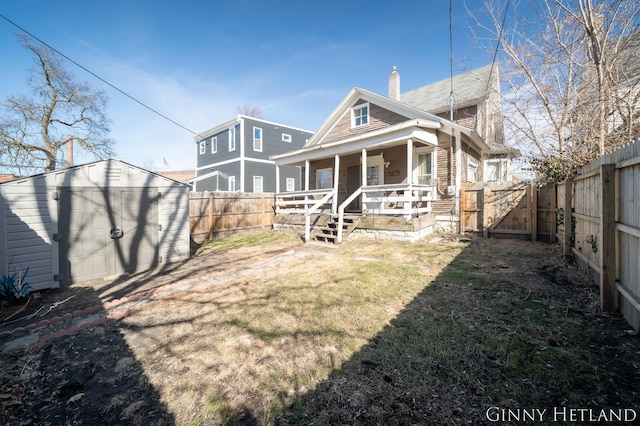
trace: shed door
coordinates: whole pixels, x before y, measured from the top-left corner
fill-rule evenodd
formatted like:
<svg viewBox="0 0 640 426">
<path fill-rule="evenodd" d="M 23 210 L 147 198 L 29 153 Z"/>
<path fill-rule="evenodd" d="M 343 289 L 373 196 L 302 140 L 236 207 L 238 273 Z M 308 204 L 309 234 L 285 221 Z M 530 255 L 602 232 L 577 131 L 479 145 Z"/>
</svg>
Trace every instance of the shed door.
<svg viewBox="0 0 640 426">
<path fill-rule="evenodd" d="M 66 285 L 87 280 L 146 270 L 156 265 L 158 254 L 158 233 L 157 188 L 78 188 L 60 189 L 61 198 L 59 202 L 60 259 L 61 285 Z"/>
</svg>

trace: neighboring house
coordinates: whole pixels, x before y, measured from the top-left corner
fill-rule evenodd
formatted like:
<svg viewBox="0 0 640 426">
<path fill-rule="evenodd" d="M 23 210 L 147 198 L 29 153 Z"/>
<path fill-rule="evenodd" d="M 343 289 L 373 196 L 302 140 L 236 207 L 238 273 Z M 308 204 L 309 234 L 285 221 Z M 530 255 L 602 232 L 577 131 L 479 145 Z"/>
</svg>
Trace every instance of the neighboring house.
<svg viewBox="0 0 640 426">
<path fill-rule="evenodd" d="M 231 120 L 206 131 L 194 138 L 196 145 L 196 176 L 189 181 L 193 186 L 193 191 L 233 191 L 254 193 L 288 191 L 299 191 L 302 187 L 302 170 L 296 166 L 276 168 L 271 156 L 302 148 L 312 136 L 313 132 L 244 115 L 238 115 Z"/>
<path fill-rule="evenodd" d="M 510 160 L 518 152 L 504 147 L 499 98 L 492 93 L 499 88 L 497 79 L 487 67 L 454 78 L 454 121 L 446 119 L 451 81 L 446 81 L 447 89 L 440 83 L 400 94 L 399 76 L 394 67 L 389 79 L 389 97 L 357 87 L 352 89 L 305 146 L 301 149 L 272 157 L 279 167 L 297 165 L 305 170 L 305 190 L 294 194 L 277 194 L 276 207 L 278 215 L 302 213 L 305 217 L 305 240 L 310 238 L 311 215 L 326 213 L 337 222 L 333 235 L 327 236 L 328 231 L 323 229 L 322 237 L 341 242 L 345 215 L 400 217 L 411 228 L 393 236 L 415 239 L 434 230 L 436 219 L 435 203 L 449 222 L 458 220 L 460 187 L 464 181 L 507 180 Z"/>
</svg>

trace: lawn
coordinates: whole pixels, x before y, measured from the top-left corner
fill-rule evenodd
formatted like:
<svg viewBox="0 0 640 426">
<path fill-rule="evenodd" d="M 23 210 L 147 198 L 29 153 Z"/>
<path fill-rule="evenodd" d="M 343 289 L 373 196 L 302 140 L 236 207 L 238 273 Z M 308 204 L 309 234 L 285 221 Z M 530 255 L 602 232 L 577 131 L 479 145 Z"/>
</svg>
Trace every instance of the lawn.
<svg viewBox="0 0 640 426">
<path fill-rule="evenodd" d="M 438 236 L 416 243 L 349 239 L 335 249 L 304 244 L 288 233 L 274 232 L 224 239 L 202 247 L 192 263 L 215 271 L 235 270 L 212 284 L 175 294 L 163 302 L 126 317 L 45 344 L 2 355 L 2 422 L 8 424 L 81 423 L 97 423 L 206 425 L 213 424 L 487 424 L 494 416 L 537 415 L 547 424 L 573 413 L 640 413 L 639 341 L 619 315 L 599 312 L 597 288 L 573 265 L 566 265 L 555 246 L 527 242 Z M 106 290 L 94 291 L 98 300 Z M 246 273 L 237 273 L 241 263 Z"/>
</svg>

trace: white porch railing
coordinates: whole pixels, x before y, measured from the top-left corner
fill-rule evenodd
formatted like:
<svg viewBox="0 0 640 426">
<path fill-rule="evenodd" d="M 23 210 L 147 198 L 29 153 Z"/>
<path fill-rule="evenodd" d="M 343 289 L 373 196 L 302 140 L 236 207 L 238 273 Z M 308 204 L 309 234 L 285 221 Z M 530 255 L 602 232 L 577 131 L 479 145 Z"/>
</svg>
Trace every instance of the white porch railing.
<svg viewBox="0 0 640 426">
<path fill-rule="evenodd" d="M 396 184 L 390 185 L 367 186 L 362 188 L 362 213 L 367 213 L 383 215 L 397 215 L 401 214 L 408 218 L 414 215 L 423 214 L 431 212 L 431 202 L 434 198 L 435 191 L 433 186 L 427 185 L 419 185 Z"/>
<path fill-rule="evenodd" d="M 311 215 L 323 206 L 330 205 L 330 210 L 332 207 L 332 201 L 337 193 L 337 189 L 323 189 L 317 190 L 280 193 L 276 194 L 276 202 L 275 200 L 276 213 L 303 213 L 305 216 L 305 242 L 310 241 L 310 221 Z"/>
<path fill-rule="evenodd" d="M 363 186 L 357 189 L 338 206 L 337 211 L 332 210 L 333 200 L 337 193 L 337 189 L 331 189 L 289 192 L 276 194 L 276 213 L 305 213 L 305 242 L 310 239 L 310 216 L 324 206 L 331 210 L 332 214 L 338 214 L 338 243 L 342 242 L 342 237 L 344 217 L 344 212 L 347 206 L 353 202 L 358 196 L 362 196 L 362 214 L 405 216 L 410 219 L 413 215 L 425 214 L 431 212 L 431 202 L 434 198 L 435 188 L 429 185 L 420 185 L 395 184 L 389 185 Z"/>
</svg>

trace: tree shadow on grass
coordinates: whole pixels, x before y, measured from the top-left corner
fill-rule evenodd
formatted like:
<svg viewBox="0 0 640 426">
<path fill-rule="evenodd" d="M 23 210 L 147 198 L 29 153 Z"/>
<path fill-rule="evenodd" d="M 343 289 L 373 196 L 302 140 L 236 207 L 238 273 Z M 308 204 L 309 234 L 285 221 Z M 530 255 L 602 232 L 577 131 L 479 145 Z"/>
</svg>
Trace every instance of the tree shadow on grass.
<svg viewBox="0 0 640 426">
<path fill-rule="evenodd" d="M 522 416 L 524 408 L 547 410 L 541 419 L 544 424 L 564 419 L 554 415 L 554 409 L 564 407 L 582 409 L 632 409 L 640 415 L 639 391 L 637 387 L 638 371 L 632 364 L 640 347 L 638 339 L 632 340 L 622 331 L 628 327 L 619 314 L 605 315 L 597 311 L 597 288 L 572 266 L 565 265 L 559 256 L 554 256 L 555 247 L 525 242 L 505 242 L 482 240 L 474 242 L 459 255 L 393 320 L 377 335 L 312 391 L 297 397 L 279 417 L 278 424 L 486 424 L 499 409 L 513 410 Z"/>
<path fill-rule="evenodd" d="M 142 367 L 127 342 L 118 322 L 110 321 L 24 349 L 3 354 L 3 371 L 0 382 L 3 391 L 14 395 L 0 417 L 1 424 L 81 424 L 104 425 L 125 424 L 148 425 L 174 425 L 175 420 L 162 401 L 159 393 L 146 377 Z M 101 301 L 96 294 L 90 295 L 84 294 L 83 299 L 93 297 L 96 305 Z M 90 321 L 99 317 L 104 312 L 97 312 L 83 320 Z M 72 325 L 67 322 L 61 330 L 67 329 Z M 73 325 L 82 326 L 82 318 Z"/>
</svg>

